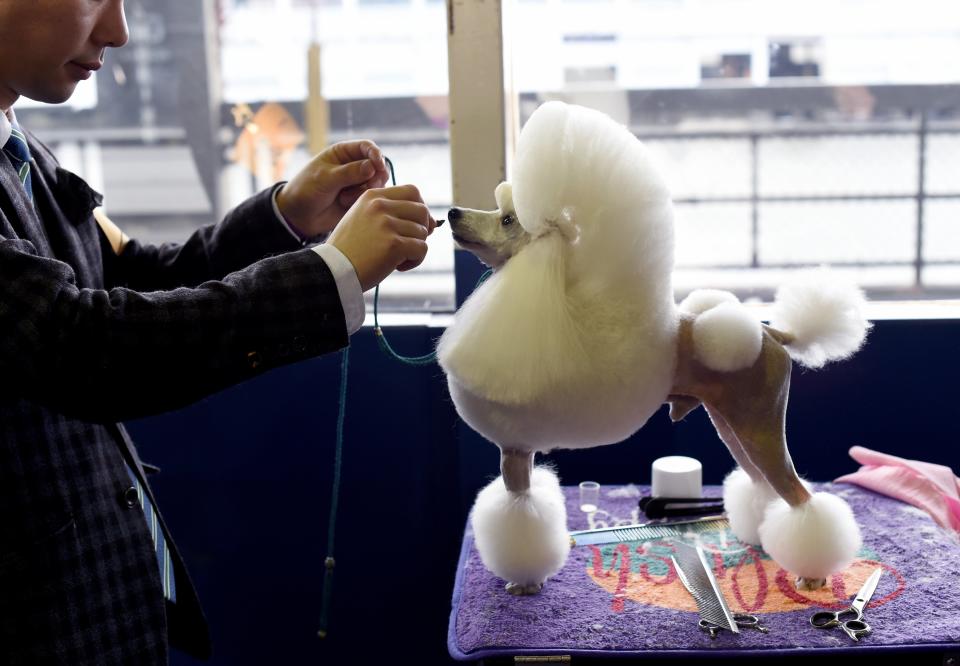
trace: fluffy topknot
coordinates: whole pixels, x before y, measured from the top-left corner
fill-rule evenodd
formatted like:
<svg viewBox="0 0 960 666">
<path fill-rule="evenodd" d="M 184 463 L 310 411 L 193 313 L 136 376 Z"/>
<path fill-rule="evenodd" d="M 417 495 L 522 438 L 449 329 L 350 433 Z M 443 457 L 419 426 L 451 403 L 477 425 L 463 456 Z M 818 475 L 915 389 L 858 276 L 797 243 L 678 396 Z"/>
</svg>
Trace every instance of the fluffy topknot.
<svg viewBox="0 0 960 666">
<path fill-rule="evenodd" d="M 534 238 L 491 277 L 464 304 L 438 345 L 438 358 L 445 372 L 474 395 L 505 404 L 523 404 L 574 385 L 613 379 L 601 376 L 609 365 L 616 372 L 646 373 L 662 383 L 670 382 L 671 346 L 676 323 L 671 277 L 673 266 L 673 220 L 669 193 L 646 148 L 628 130 L 597 110 L 550 101 L 534 111 L 519 136 L 511 190 L 517 220 Z M 629 367 L 604 359 L 624 356 L 618 342 L 611 348 L 610 339 L 629 340 L 631 347 L 649 347 L 647 367 Z M 631 326 L 630 339 L 612 329 Z"/>
</svg>

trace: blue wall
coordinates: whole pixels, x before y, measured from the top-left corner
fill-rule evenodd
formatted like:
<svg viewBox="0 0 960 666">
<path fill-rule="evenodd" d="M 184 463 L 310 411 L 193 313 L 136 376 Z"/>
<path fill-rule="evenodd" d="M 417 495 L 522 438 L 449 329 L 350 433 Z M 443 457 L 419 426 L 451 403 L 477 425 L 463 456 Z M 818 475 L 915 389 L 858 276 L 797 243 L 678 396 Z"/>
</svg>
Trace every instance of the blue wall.
<svg viewBox="0 0 960 666">
<path fill-rule="evenodd" d="M 128 424 L 144 459 L 164 468 L 153 482 L 162 509 L 191 570 L 212 626 L 215 664 L 312 663 L 362 663 L 416 654 L 421 664 L 448 663 L 445 641 L 450 596 L 462 529 L 473 495 L 498 469 L 497 450 L 459 423 L 438 366 L 411 368 L 388 359 L 378 350 L 372 331 L 365 329 L 353 337 L 336 558 L 335 591 L 329 638 L 317 640 L 339 385 L 339 354 L 276 370 L 180 411 Z M 960 468 L 960 421 L 952 414 L 956 407 L 960 321 L 878 321 L 864 349 L 850 361 L 816 372 L 794 371 L 787 431 L 797 469 L 812 480 L 828 480 L 858 467 L 846 454 L 853 444 Z M 550 454 L 564 482 L 574 483 L 587 478 L 607 483 L 648 483 L 652 459 L 669 454 L 691 455 L 703 461 L 705 483 L 718 483 L 733 464 L 701 409 L 672 426 L 663 409 L 628 442 L 592 450 Z M 429 352 L 436 329 L 404 328 L 387 331 L 394 346 L 410 355 Z M 176 666 L 200 663 L 176 653 L 171 662 Z"/>
</svg>

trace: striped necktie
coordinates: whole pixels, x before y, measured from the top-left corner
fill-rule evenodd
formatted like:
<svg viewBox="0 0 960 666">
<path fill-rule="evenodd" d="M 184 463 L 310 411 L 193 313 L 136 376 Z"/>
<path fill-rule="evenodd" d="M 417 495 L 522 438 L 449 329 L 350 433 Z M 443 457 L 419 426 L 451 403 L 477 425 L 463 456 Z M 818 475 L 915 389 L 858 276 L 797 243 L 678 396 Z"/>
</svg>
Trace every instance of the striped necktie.
<svg viewBox="0 0 960 666">
<path fill-rule="evenodd" d="M 143 510 L 154 544 L 165 598 L 176 603 L 176 589 L 173 571 L 173 566 L 168 547 L 155 510 L 133 470 L 127 465 L 127 470 L 136 490 L 139 502 Z"/>
<path fill-rule="evenodd" d="M 33 197 L 30 158 L 30 153 L 26 137 L 20 128 L 15 122 L 12 126 L 11 134 L 3 148 L 11 160 L 18 174 L 19 179 L 23 185 L 30 201 L 33 203 Z"/>
</svg>

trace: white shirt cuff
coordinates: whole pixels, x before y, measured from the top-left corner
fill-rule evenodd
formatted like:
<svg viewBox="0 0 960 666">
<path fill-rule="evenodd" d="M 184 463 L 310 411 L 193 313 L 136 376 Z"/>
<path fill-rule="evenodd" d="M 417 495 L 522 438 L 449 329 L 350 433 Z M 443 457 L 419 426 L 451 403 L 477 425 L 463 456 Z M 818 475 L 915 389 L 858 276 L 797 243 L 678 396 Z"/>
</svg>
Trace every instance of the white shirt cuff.
<svg viewBox="0 0 960 666">
<path fill-rule="evenodd" d="M 325 240 L 325 236 L 319 236 L 314 238 L 306 239 L 300 234 L 289 224 L 280 211 L 277 201 L 278 194 L 286 182 L 281 182 L 276 185 L 271 196 L 272 207 L 276 217 L 283 225 L 293 238 L 302 246 L 307 246 L 311 244 Z"/>
<path fill-rule="evenodd" d="M 348 258 L 338 249 L 334 246 L 329 244 L 321 244 L 312 248 L 325 262 L 333 275 L 345 316 L 345 321 L 348 335 L 351 335 L 362 327 L 366 312 L 362 289 L 354 268 Z"/>
</svg>

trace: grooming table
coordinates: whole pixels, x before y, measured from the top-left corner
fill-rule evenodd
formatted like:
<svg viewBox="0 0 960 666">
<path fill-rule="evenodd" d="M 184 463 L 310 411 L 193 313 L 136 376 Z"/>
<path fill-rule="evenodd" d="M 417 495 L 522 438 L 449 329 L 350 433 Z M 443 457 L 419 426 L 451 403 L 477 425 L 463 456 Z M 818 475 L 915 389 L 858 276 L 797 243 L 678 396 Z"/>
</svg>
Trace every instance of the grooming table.
<svg viewBox="0 0 960 666">
<path fill-rule="evenodd" d="M 575 664 L 615 658 L 638 659 L 797 656 L 851 659 L 859 656 L 909 658 L 912 666 L 921 662 L 960 663 L 960 542 L 917 508 L 852 485 L 817 484 L 817 489 L 833 492 L 850 502 L 863 531 L 864 543 L 855 562 L 816 593 L 795 590 L 792 577 L 773 563 L 761 549 L 741 544 L 729 531 L 699 534 L 732 612 L 756 613 L 769 634 L 743 628 L 738 636 L 724 630 L 713 640 L 698 628 L 696 605 L 677 577 L 670 560 L 671 543 L 660 540 L 572 548 L 566 566 L 547 582 L 540 594 L 519 598 L 504 591 L 504 582 L 485 569 L 476 550 L 468 519 L 456 575 L 448 634 L 448 649 L 456 660 L 519 663 L 563 659 Z M 564 487 L 570 531 L 645 521 L 636 504 L 648 487 L 601 487 L 600 509 L 589 516 L 578 509 L 578 488 Z M 866 578 L 878 565 L 885 570 L 864 617 L 875 631 L 856 644 L 839 629 L 826 630 L 813 628 L 808 621 L 814 610 L 845 608 Z M 722 489 L 714 485 L 703 490 L 706 496 L 718 496 Z"/>
</svg>

